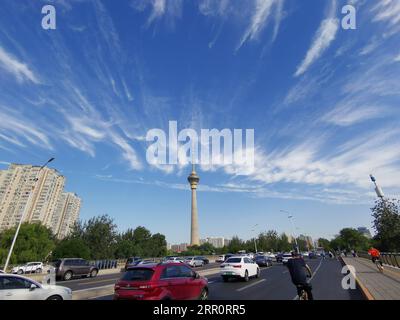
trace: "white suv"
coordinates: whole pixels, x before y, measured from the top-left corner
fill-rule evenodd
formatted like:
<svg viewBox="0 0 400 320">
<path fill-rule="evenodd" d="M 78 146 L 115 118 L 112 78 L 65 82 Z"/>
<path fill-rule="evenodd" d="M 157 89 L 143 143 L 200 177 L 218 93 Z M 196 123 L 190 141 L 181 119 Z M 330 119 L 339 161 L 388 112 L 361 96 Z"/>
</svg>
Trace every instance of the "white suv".
<svg viewBox="0 0 400 320">
<path fill-rule="evenodd" d="M 13 268 L 11 273 L 16 274 L 38 273 L 41 273 L 43 270 L 43 263 L 41 262 L 28 262 L 27 264 L 19 266 Z"/>
<path fill-rule="evenodd" d="M 231 278 L 240 278 L 244 280 L 244 281 L 248 281 L 250 277 L 254 277 L 258 278 L 260 275 L 260 269 L 258 265 L 248 257 L 244 256 L 234 256 L 229 258 L 223 263 L 221 265 L 220 275 L 222 276 L 224 282 L 227 282 Z"/>
<path fill-rule="evenodd" d="M 204 262 L 203 260 L 199 260 L 194 257 L 187 257 L 184 262 L 192 267 L 199 267 L 204 266 Z"/>
</svg>

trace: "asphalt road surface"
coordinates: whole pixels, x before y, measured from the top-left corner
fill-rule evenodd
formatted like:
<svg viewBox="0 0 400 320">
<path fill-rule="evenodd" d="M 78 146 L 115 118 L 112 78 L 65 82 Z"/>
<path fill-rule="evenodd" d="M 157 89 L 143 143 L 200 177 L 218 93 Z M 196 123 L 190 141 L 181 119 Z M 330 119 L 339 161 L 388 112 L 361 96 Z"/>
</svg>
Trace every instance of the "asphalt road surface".
<svg viewBox="0 0 400 320">
<path fill-rule="evenodd" d="M 297 294 L 295 286 L 291 282 L 289 273 L 285 265 L 279 264 L 275 264 L 271 267 L 267 268 L 262 268 L 260 279 L 252 279 L 248 282 L 232 280 L 227 283 L 223 282 L 219 274 L 206 276 L 209 282 L 209 296 L 210 300 L 292 300 L 297 299 Z M 311 283 L 313 287 L 314 300 L 362 300 L 363 296 L 358 289 L 352 290 L 346 290 L 342 288 L 341 283 L 343 276 L 341 273 L 342 266 L 336 259 L 313 259 L 305 261 L 310 265 L 313 272 Z M 68 286 L 74 290 L 114 283 L 119 277 L 113 274 L 113 277 L 105 276 L 94 279 L 77 280 L 73 285 L 71 281 Z M 111 300 L 113 296 L 95 298 L 98 300 Z M 218 266 L 214 264 L 206 268 Z"/>
</svg>

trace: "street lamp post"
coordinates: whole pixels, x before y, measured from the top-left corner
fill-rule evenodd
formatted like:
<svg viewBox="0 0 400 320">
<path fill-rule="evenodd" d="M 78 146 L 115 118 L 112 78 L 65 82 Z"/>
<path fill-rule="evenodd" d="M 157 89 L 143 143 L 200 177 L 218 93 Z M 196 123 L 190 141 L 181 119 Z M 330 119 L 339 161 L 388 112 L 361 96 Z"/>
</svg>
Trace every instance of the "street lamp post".
<svg viewBox="0 0 400 320">
<path fill-rule="evenodd" d="M 279 210 L 282 212 L 288 214 L 288 219 L 290 220 L 292 229 L 292 235 L 294 238 L 296 246 L 296 250 L 298 254 L 299 252 L 299 248 L 297 240 L 297 237 L 294 230 L 295 229 L 294 224 L 292 218 L 293 220 L 293 215 L 292 215 L 287 211 L 283 210 Z"/>
<path fill-rule="evenodd" d="M 255 253 L 256 255 L 257 253 L 257 249 L 256 238 L 254 238 Z M 250 231 L 254 232 L 255 231 L 255 227 L 259 225 L 257 224 L 255 225 L 254 225 L 252 230 Z"/>
<path fill-rule="evenodd" d="M 5 263 L 4 270 L 6 272 L 7 272 L 7 268 L 13 251 L 14 246 L 20 230 L 20 228 L 22 224 L 32 196 L 34 188 L 34 186 L 33 186 L 28 198 L 23 212 L 17 227 L 11 246 Z M 37 176 L 40 172 L 48 163 L 52 162 L 55 158 L 50 158 L 46 163 L 41 166 L 36 175 Z M 35 178 L 34 181 L 36 182 L 39 178 Z"/>
<path fill-rule="evenodd" d="M 370 178 L 373 183 L 374 183 L 375 187 L 375 191 L 377 195 L 377 196 L 383 200 L 384 200 L 384 194 L 382 190 L 378 185 L 376 181 L 376 179 L 371 173 Z"/>
</svg>

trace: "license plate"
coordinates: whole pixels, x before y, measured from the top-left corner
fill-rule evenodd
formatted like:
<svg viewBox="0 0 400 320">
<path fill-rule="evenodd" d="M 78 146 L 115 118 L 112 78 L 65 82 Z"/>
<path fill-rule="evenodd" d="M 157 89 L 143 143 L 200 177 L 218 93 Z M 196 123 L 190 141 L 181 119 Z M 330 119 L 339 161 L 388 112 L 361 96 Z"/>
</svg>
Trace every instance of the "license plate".
<svg viewBox="0 0 400 320">
<path fill-rule="evenodd" d="M 233 275 L 235 273 L 231 272 L 226 272 L 223 274 L 228 275 Z"/>
</svg>

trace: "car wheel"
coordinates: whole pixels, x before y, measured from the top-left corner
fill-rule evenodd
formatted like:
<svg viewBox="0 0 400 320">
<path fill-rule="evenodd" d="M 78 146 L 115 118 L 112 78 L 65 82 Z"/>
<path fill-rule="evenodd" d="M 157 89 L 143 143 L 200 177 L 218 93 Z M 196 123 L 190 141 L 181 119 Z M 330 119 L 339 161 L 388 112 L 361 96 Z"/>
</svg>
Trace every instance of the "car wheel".
<svg viewBox="0 0 400 320">
<path fill-rule="evenodd" d="M 42 269 L 41 268 L 37 268 L 39 269 L 36 269 L 35 273 L 42 273 Z"/>
<path fill-rule="evenodd" d="M 98 272 L 97 270 L 92 270 L 90 273 L 90 277 L 92 277 L 93 278 L 97 276 Z"/>
<path fill-rule="evenodd" d="M 51 296 L 45 300 L 59 300 L 57 301 L 63 300 L 61 296 L 57 295 L 52 295 L 54 296 Z"/>
<path fill-rule="evenodd" d="M 64 281 L 68 281 L 72 279 L 73 275 L 74 274 L 70 271 L 68 271 L 64 274 L 63 279 Z"/>
<path fill-rule="evenodd" d="M 208 300 L 208 290 L 205 288 L 204 288 L 201 293 L 199 299 L 200 300 Z"/>
<path fill-rule="evenodd" d="M 245 272 L 244 281 L 247 282 L 249 281 L 249 277 L 247 269 Z"/>
<path fill-rule="evenodd" d="M 17 275 L 18 274 L 20 275 L 24 273 L 22 269 L 21 269 L 17 271 Z"/>
<path fill-rule="evenodd" d="M 228 282 L 229 278 L 225 276 L 222 276 L 223 282 Z"/>
<path fill-rule="evenodd" d="M 257 269 L 256 278 L 258 278 L 260 277 L 260 269 L 259 268 Z"/>
</svg>

